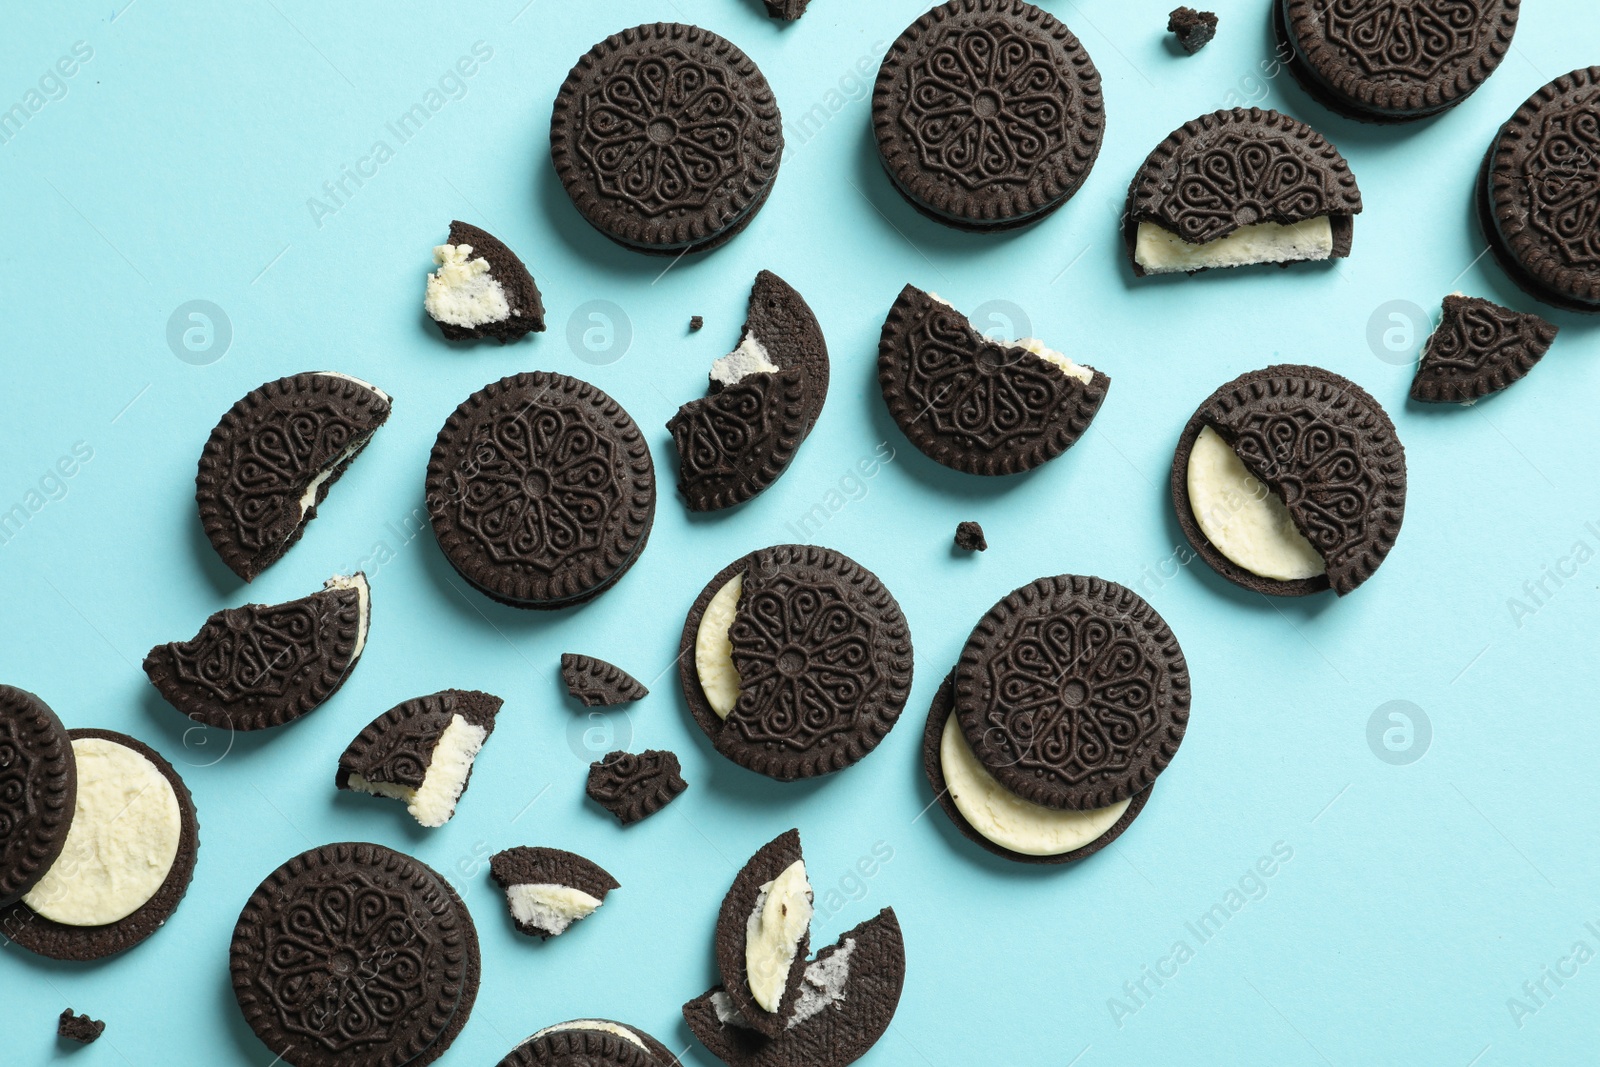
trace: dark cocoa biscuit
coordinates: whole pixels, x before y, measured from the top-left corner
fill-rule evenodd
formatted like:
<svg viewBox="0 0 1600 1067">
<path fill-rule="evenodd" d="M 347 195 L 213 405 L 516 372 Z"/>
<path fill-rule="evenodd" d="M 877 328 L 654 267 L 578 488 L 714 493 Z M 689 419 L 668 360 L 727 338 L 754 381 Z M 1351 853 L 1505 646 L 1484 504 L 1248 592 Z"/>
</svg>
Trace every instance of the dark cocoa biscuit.
<svg viewBox="0 0 1600 1067">
<path fill-rule="evenodd" d="M 1032 469 L 1064 453 L 1086 431 L 1105 398 L 1111 379 L 1093 368 L 1089 383 L 1065 372 L 1061 366 L 1016 344 L 999 344 L 983 336 L 953 307 L 908 284 L 899 294 L 883 326 L 879 344 L 878 381 L 890 413 L 912 444 L 935 461 L 957 470 L 980 475 L 1012 474 Z"/>
<path fill-rule="evenodd" d="M 1452 294 L 1444 298 L 1440 323 L 1425 346 L 1410 392 L 1411 399 L 1424 402 L 1465 403 L 1504 389 L 1524 377 L 1545 354 L 1559 332 L 1557 327 L 1539 316 L 1515 311 L 1484 299 Z"/>
<path fill-rule="evenodd" d="M 537 914 L 525 920 L 517 915 L 509 896 L 516 887 L 559 887 L 577 890 L 602 904 L 610 891 L 619 888 L 619 883 L 604 869 L 582 856 L 559 849 L 523 846 L 501 851 L 490 858 L 490 875 L 499 886 L 508 893 L 508 903 L 513 907 L 513 921 L 519 932 L 544 939 L 563 933 L 570 925 L 587 915 L 561 915 L 552 920 L 547 916 L 542 922 Z"/>
<path fill-rule="evenodd" d="M 665 750 L 647 750 L 634 754 L 618 750 L 591 764 L 586 785 L 586 794 L 617 818 L 622 825 L 630 825 L 656 813 L 687 789 L 687 784 L 681 776 L 681 766 L 675 754 Z"/>
<path fill-rule="evenodd" d="M 954 538 L 954 543 L 957 548 L 969 552 L 984 552 L 988 546 L 981 524 L 971 521 L 958 522 Z"/>
<path fill-rule="evenodd" d="M 647 542 L 656 509 L 654 469 L 647 442 L 628 413 L 601 389 L 561 374 L 534 372 L 514 375 L 484 387 L 461 404 L 442 427 L 431 454 L 426 483 L 426 501 L 436 538 L 449 563 L 474 587 L 510 606 L 543 609 L 565 608 L 598 596 L 630 568 Z"/>
<path fill-rule="evenodd" d="M 1234 108 L 1201 116 L 1176 130 L 1151 152 L 1131 182 L 1124 220 L 1124 240 L 1135 277 L 1147 274 L 1135 257 L 1139 224 L 1150 222 L 1192 246 L 1218 241 L 1245 226 L 1271 222 L 1285 226 L 1328 217 L 1333 240 L 1329 258 L 1348 257 L 1353 242 L 1353 216 L 1363 210 L 1359 187 L 1345 160 L 1335 147 L 1304 123 L 1272 110 Z"/>
<path fill-rule="evenodd" d="M 233 990 L 248 1025 L 270 1050 L 295 1067 L 422 1067 L 443 1055 L 465 1024 L 479 991 L 480 957 L 475 926 L 459 896 L 432 869 L 413 858 L 373 843 L 338 843 L 310 850 L 286 862 L 263 881 L 247 902 L 234 929 L 229 958 Z"/>
<path fill-rule="evenodd" d="M 1105 122 L 1099 75 L 1086 50 L 1066 26 L 1044 10 L 1023 0 L 951 0 L 925 13 L 895 41 L 882 61 L 873 92 L 873 127 L 881 163 L 897 190 L 922 213 L 948 225 L 975 231 L 990 231 L 1030 224 L 1058 208 L 1078 190 L 1098 156 Z"/>
<path fill-rule="evenodd" d="M 680 644 L 679 668 L 682 688 L 694 719 L 721 754 L 748 769 L 784 782 L 826 774 L 851 766 L 876 748 L 898 719 L 911 687 L 913 659 L 910 632 L 897 601 L 872 573 L 841 553 L 815 546 L 781 545 L 751 553 L 720 571 L 700 594 L 687 616 Z M 742 589 L 729 631 L 732 663 L 739 679 L 738 695 L 725 720 L 714 710 L 701 683 L 696 646 L 700 623 L 713 599 L 736 576 L 742 576 Z"/>
<path fill-rule="evenodd" d="M 370 593 L 365 576 L 360 572 L 348 579 L 331 578 L 322 591 L 293 601 L 272 605 L 250 604 L 212 614 L 193 639 L 156 646 L 146 656 L 142 667 L 152 684 L 173 707 L 195 722 L 222 729 L 248 731 L 283 725 L 315 710 L 340 689 L 362 655 L 368 632 Z"/>
<path fill-rule="evenodd" d="M 468 245 L 467 262 L 486 261 L 488 279 L 498 285 L 506 305 L 504 314 L 497 318 L 484 318 L 479 314 L 461 314 L 461 309 L 451 307 L 450 287 L 437 271 L 429 279 L 425 308 L 446 339 L 454 341 L 492 339 L 504 344 L 519 340 L 529 333 L 545 331 L 545 312 L 536 282 L 524 263 L 501 241 L 481 228 L 459 221 L 452 221 L 446 243 L 452 251 Z M 435 262 L 443 266 L 444 262 L 435 250 Z"/>
<path fill-rule="evenodd" d="M 1600 65 L 1566 73 L 1538 90 L 1504 123 L 1488 150 L 1480 176 L 1480 214 L 1491 246 L 1510 277 L 1538 299 L 1569 310 L 1600 311 L 1600 211 L 1595 210 L 1595 189 L 1600 183 Z"/>
<path fill-rule="evenodd" d="M 471 769 L 483 743 L 492 732 L 503 699 L 487 693 L 452 689 L 407 700 L 376 718 L 353 739 L 340 757 L 334 783 L 338 789 L 390 796 L 407 801 L 409 811 L 423 826 L 438 827 L 449 820 L 470 782 Z M 449 751 L 440 753 L 440 743 L 447 744 Z"/>
<path fill-rule="evenodd" d="M 675 1057 L 665 1060 L 645 1041 L 643 1033 L 605 1020 L 576 1020 L 569 1024 L 563 1024 L 540 1031 L 519 1045 L 500 1061 L 497 1067 L 668 1067 L 677 1063 Z M 613 1032 L 608 1026 L 614 1026 L 623 1033 Z"/>
<path fill-rule="evenodd" d="M 805 1015 L 772 1040 L 749 1028 L 733 1008 L 725 990 L 717 987 L 684 1005 L 683 1016 L 693 1035 L 715 1056 L 730 1067 L 844 1067 L 865 1055 L 889 1029 L 903 989 L 906 967 L 903 936 L 893 909 L 886 908 L 876 916 L 845 933 L 837 943 L 822 950 L 808 968 L 801 995 Z"/>
<path fill-rule="evenodd" d="M 1510 50 L 1521 0 L 1426 0 L 1401 4 L 1390 0 L 1274 0 L 1274 21 L 1280 44 L 1293 53 L 1289 68 L 1308 92 L 1336 112 L 1367 122 L 1403 122 L 1436 114 L 1460 103 L 1486 81 Z"/>
<path fill-rule="evenodd" d="M 762 0 L 770 18 L 783 21 L 796 21 L 804 15 L 811 0 Z"/>
<path fill-rule="evenodd" d="M 998 602 L 976 625 L 962 650 L 954 675 L 954 703 L 959 725 L 979 763 L 1009 791 L 1027 801 L 1049 808 L 1083 810 L 1102 809 L 1145 790 L 1170 762 L 1182 741 L 1190 710 L 1190 679 L 1181 647 L 1161 616 L 1137 594 L 1112 581 L 1074 575 L 1057 575 L 1022 586 Z"/>
<path fill-rule="evenodd" d="M 640 700 L 648 695 L 648 689 L 625 671 L 606 661 L 585 655 L 563 653 L 560 662 L 563 682 L 569 694 L 587 707 L 608 706 Z"/>
<path fill-rule="evenodd" d="M 1299 365 L 1276 365 L 1243 375 L 1220 388 L 1200 406 L 1184 428 L 1174 458 L 1170 486 L 1178 522 L 1198 554 L 1221 575 L 1246 588 L 1271 595 L 1300 596 L 1331 588 L 1342 597 L 1374 574 L 1398 537 L 1404 515 L 1407 482 L 1404 449 L 1386 412 L 1374 398 L 1354 382 L 1321 368 Z M 1207 425 L 1217 432 L 1239 457 L 1248 473 L 1282 499 L 1296 527 L 1322 557 L 1326 574 L 1287 582 L 1253 574 L 1224 556 L 1201 531 L 1189 495 L 1187 471 L 1194 443 Z"/>
<path fill-rule="evenodd" d="M 52 709 L 33 693 L 7 685 L 0 685 L 0 908 L 19 900 L 50 868 L 62 851 L 73 818 L 77 786 L 75 762 L 68 733 Z"/>
<path fill-rule="evenodd" d="M 0 942 L 7 941 L 49 958 L 66 961 L 90 961 L 108 957 L 137 945 L 163 926 L 182 902 L 194 872 L 199 846 L 199 824 L 192 796 L 180 776 L 158 752 L 136 739 L 122 733 L 98 729 L 69 729 L 68 740 L 98 739 L 120 745 L 146 758 L 171 785 L 178 807 L 181 829 L 177 850 L 168 874 L 158 889 L 144 904 L 121 920 L 101 926 L 65 925 L 41 915 L 22 900 L 0 910 Z"/>
<path fill-rule="evenodd" d="M 1118 838 L 1138 816 L 1149 799 L 1153 786 L 1136 793 L 1120 818 L 1100 836 L 1077 849 L 1051 855 L 1026 854 L 1015 851 L 985 837 L 962 813 L 953 800 L 945 775 L 941 752 L 942 738 L 947 721 L 953 712 L 953 670 L 937 690 L 930 707 L 923 737 L 922 753 L 924 773 L 940 808 L 962 835 L 989 852 L 1013 861 L 1041 865 L 1057 865 L 1081 860 L 1101 850 Z"/>
<path fill-rule="evenodd" d="M 768 887 L 787 869 L 803 860 L 799 831 L 791 829 L 763 846 L 741 869 L 721 904 L 715 934 L 715 955 L 728 997 L 750 1028 L 772 1039 L 780 1036 L 796 1011 L 807 964 L 811 895 L 808 879 L 805 894 L 806 922 L 798 940 L 776 1011 L 765 1010 L 756 1000 L 747 972 L 747 947 L 750 918 L 766 903 Z"/>
<path fill-rule="evenodd" d="M 300 538 L 333 485 L 390 414 L 390 397 L 369 384 L 334 372 L 307 372 L 268 382 L 236 402 L 210 434 L 199 463 L 196 495 L 200 517 L 208 539 L 230 569 L 248 583 L 282 555 Z"/>
<path fill-rule="evenodd" d="M 551 131 L 552 161 L 563 187 L 584 219 L 615 242 L 639 251 L 668 254 L 707 250 L 732 237 L 750 221 L 768 196 L 778 172 L 783 150 L 782 118 L 771 89 L 754 62 L 732 43 L 706 29 L 674 23 L 655 23 L 623 31 L 596 45 L 571 69 L 555 101 Z"/>
<path fill-rule="evenodd" d="M 1168 32 L 1173 34 L 1186 53 L 1192 55 L 1196 53 L 1214 38 L 1219 20 L 1215 13 L 1181 6 L 1170 12 L 1167 27 Z"/>
<path fill-rule="evenodd" d="M 84 1044 L 90 1044 L 97 1040 L 104 1031 L 106 1024 L 102 1021 L 95 1020 L 84 1014 L 75 1014 L 69 1006 L 59 1015 L 57 1031 L 58 1037 Z"/>
</svg>

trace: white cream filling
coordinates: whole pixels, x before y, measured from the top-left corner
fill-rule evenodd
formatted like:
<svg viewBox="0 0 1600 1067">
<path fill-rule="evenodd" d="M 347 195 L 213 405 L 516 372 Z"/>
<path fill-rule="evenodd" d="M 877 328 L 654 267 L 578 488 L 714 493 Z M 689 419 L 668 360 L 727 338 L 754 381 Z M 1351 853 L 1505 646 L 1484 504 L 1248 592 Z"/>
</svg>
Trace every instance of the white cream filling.
<svg viewBox="0 0 1600 1067">
<path fill-rule="evenodd" d="M 1119 820 L 1131 802 L 1124 800 L 1105 808 L 1086 811 L 1052 809 L 1027 801 L 1006 789 L 975 757 L 953 713 L 946 720 L 941 737 L 940 758 L 948 792 L 958 811 L 979 834 L 997 845 L 1026 856 L 1052 856 L 1074 851 L 1101 837 Z"/>
<path fill-rule="evenodd" d="M 310 482 L 299 500 L 299 522 L 304 522 L 307 513 L 316 505 L 318 491 L 346 461 L 353 457 L 365 445 L 365 439 L 353 443 L 342 452 Z"/>
<path fill-rule="evenodd" d="M 516 922 L 532 926 L 553 936 L 561 935 L 575 922 L 587 917 L 602 905 L 603 901 L 575 887 L 549 883 L 530 883 L 509 886 L 506 890 L 509 909 Z"/>
<path fill-rule="evenodd" d="M 747 376 L 756 373 L 775 373 L 781 369 L 771 360 L 768 350 L 753 334 L 748 334 L 732 352 L 713 361 L 710 373 L 711 380 L 725 386 L 733 385 Z"/>
<path fill-rule="evenodd" d="M 589 1030 L 609 1033 L 624 1039 L 641 1049 L 649 1051 L 642 1039 L 634 1032 L 626 1027 L 611 1022 L 600 1020 L 585 1019 L 571 1021 L 547 1027 L 537 1032 L 526 1040 L 531 1042 L 547 1034 L 577 1030 Z"/>
<path fill-rule="evenodd" d="M 1185 272 L 1208 268 L 1225 268 L 1267 263 L 1326 260 L 1333 255 L 1332 225 L 1329 217 L 1319 217 L 1288 225 L 1266 222 L 1242 226 L 1221 238 L 1200 244 L 1191 244 L 1158 224 L 1146 221 L 1138 223 L 1133 260 L 1148 274 Z"/>
<path fill-rule="evenodd" d="M 72 741 L 77 777 L 76 807 L 61 855 L 22 900 L 39 915 L 62 924 L 80 927 L 104 926 L 130 916 L 154 896 L 165 881 L 176 859 L 183 827 L 178 799 L 170 782 L 147 757 L 117 742 L 99 738 L 83 738 Z"/>
<path fill-rule="evenodd" d="M 753 910 L 747 920 L 745 955 L 746 976 L 754 1001 L 767 1012 L 778 1012 L 800 942 L 808 928 L 813 912 L 812 895 L 803 860 L 796 860 L 772 881 L 762 886 Z"/>
<path fill-rule="evenodd" d="M 1296 526 L 1286 506 L 1276 494 L 1250 474 L 1235 452 L 1214 429 L 1203 427 L 1191 451 L 1187 467 L 1187 484 L 1191 509 L 1202 532 L 1220 553 L 1237 565 L 1261 577 L 1284 581 L 1308 578 L 1325 573 L 1324 561 Z"/>
<path fill-rule="evenodd" d="M 355 589 L 358 594 L 358 608 L 359 620 L 356 641 L 351 657 L 351 666 L 359 658 L 364 648 L 370 622 L 370 588 L 364 573 L 358 572 L 351 576 L 336 575 L 325 582 L 324 589 Z"/>
<path fill-rule="evenodd" d="M 436 321 L 465 328 L 473 328 L 508 319 L 512 312 L 503 287 L 492 275 L 490 265 L 485 258 L 470 259 L 473 246 L 444 244 L 434 247 L 433 256 L 438 269 L 426 279 L 425 311 Z"/>
<path fill-rule="evenodd" d="M 808 965 L 794 1014 L 786 1025 L 786 1029 L 794 1029 L 828 1008 L 844 1000 L 849 973 L 849 961 L 858 943 L 852 938 L 846 940 L 830 957 L 814 961 Z"/>
<path fill-rule="evenodd" d="M 719 1022 L 725 1026 L 735 1026 L 746 1029 L 750 1029 L 748 1021 L 733 1003 L 731 998 L 724 990 L 711 993 L 710 1004 Z"/>
<path fill-rule="evenodd" d="M 474 761 L 488 735 L 488 731 L 455 714 L 440 736 L 430 756 L 422 785 L 415 789 L 391 783 L 370 781 L 358 774 L 350 774 L 346 785 L 352 790 L 401 800 L 406 803 L 408 812 L 424 827 L 443 826 L 453 816 L 457 802 L 466 785 Z"/>
<path fill-rule="evenodd" d="M 730 634 L 742 588 L 743 572 L 734 575 L 709 601 L 696 631 L 695 648 L 695 667 L 701 687 L 712 710 L 722 719 L 726 719 L 737 703 L 741 681 L 733 661 Z"/>
</svg>

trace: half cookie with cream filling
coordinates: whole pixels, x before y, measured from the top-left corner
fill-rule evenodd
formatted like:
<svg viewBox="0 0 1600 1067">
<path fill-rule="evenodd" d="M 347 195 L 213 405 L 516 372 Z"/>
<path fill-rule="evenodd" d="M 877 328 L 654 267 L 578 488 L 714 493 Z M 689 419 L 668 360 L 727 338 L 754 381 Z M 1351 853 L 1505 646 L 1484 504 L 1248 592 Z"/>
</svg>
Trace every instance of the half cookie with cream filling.
<svg viewBox="0 0 1600 1067">
<path fill-rule="evenodd" d="M 1375 573 L 1398 537 L 1406 505 L 1405 453 L 1388 415 L 1373 397 L 1352 381 L 1317 367 L 1278 364 L 1240 377 L 1217 390 L 1192 416 L 1179 439 L 1169 485 L 1179 523 L 1197 553 L 1218 573 L 1245 588 L 1272 595 L 1300 596 L 1331 588 L 1342 597 Z"/>
<path fill-rule="evenodd" d="M 212 614 L 193 639 L 154 646 L 142 664 L 151 683 L 174 708 L 195 722 L 223 729 L 253 730 L 286 724 L 314 711 L 342 686 L 364 651 L 370 620 L 370 590 L 364 573 L 333 577 L 315 594 L 278 605 L 249 604 Z"/>
<path fill-rule="evenodd" d="M 947 467 L 973 474 L 1000 475 L 1027 471 L 1064 453 L 1085 432 L 1101 406 L 1111 379 L 1032 338 L 1002 343 L 983 336 L 952 304 L 907 284 L 899 294 L 881 330 L 877 377 L 889 412 L 909 440 L 926 455 Z"/>
<path fill-rule="evenodd" d="M 213 430 L 200 457 L 195 494 L 204 531 L 224 563 L 247 583 L 276 561 L 301 537 L 331 488 L 391 413 L 390 396 L 368 382 L 338 372 L 307 372 L 268 382 L 237 401 Z"/>
<path fill-rule="evenodd" d="M 424 308 L 447 340 L 493 339 L 504 345 L 545 329 L 544 307 L 537 285 L 523 262 L 502 242 L 479 227 L 453 220 L 446 243 L 435 247 L 432 255 L 437 268 L 427 277 Z"/>
<path fill-rule="evenodd" d="M 545 1027 L 523 1041 L 500 1061 L 497 1067 L 681 1067 L 680 1061 L 664 1044 L 642 1029 L 608 1019 L 589 1018 L 573 1020 Z"/>
<path fill-rule="evenodd" d="M 504 892 L 513 921 L 520 932 L 543 939 L 558 936 L 599 908 L 610 891 L 619 888 L 619 883 L 600 866 L 577 854 L 557 849 L 524 846 L 505 850 L 490 857 L 490 875 Z"/>
<path fill-rule="evenodd" d="M 797 830 L 790 830 L 762 847 L 739 872 L 721 906 L 715 934 L 715 954 L 727 996 L 750 1028 L 770 1037 L 778 1037 L 794 1014 L 801 994 L 809 944 L 809 927 L 813 912 L 813 896 Z"/>
<path fill-rule="evenodd" d="M 1215 268 L 1347 258 L 1352 246 L 1353 216 L 1362 210 L 1361 194 L 1350 168 L 1337 149 L 1304 123 L 1270 109 L 1233 109 L 1210 113 L 1184 124 L 1153 150 L 1131 182 L 1123 233 L 1135 275 L 1189 273 Z"/>
<path fill-rule="evenodd" d="M 486 693 L 453 689 L 409 700 L 378 717 L 353 740 L 339 759 L 336 788 L 403 800 L 409 813 L 424 827 L 439 827 L 448 822 L 468 784 L 474 762 L 492 730 L 503 699 Z"/>
</svg>

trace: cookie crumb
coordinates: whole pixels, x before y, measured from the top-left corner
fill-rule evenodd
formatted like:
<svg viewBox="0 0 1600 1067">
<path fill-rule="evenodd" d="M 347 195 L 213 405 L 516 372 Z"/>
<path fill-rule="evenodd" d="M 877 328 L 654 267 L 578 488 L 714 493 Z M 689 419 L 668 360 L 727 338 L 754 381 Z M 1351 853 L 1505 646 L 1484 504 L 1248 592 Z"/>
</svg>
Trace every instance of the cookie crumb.
<svg viewBox="0 0 1600 1067">
<path fill-rule="evenodd" d="M 1200 11 L 1181 5 L 1170 13 L 1167 26 L 1168 32 L 1173 33 L 1187 54 L 1193 55 L 1213 39 L 1218 23 L 1218 17 L 1214 12 Z"/>
<path fill-rule="evenodd" d="M 963 551 L 974 552 L 984 552 L 987 548 L 987 542 L 981 525 L 976 522 L 964 521 L 959 523 L 956 529 L 954 540 L 955 546 Z"/>
<path fill-rule="evenodd" d="M 699 315 L 695 315 L 690 318 L 689 326 L 690 332 L 700 331 L 704 325 L 704 318 Z"/>
<path fill-rule="evenodd" d="M 91 1018 L 87 1015 L 75 1015 L 70 1007 L 63 1010 L 59 1018 L 57 1036 L 85 1044 L 92 1043 L 100 1037 L 105 1028 L 105 1023 Z"/>
<path fill-rule="evenodd" d="M 794 21 L 800 19 L 806 11 L 810 0 L 763 0 L 769 17 L 783 21 Z"/>
</svg>

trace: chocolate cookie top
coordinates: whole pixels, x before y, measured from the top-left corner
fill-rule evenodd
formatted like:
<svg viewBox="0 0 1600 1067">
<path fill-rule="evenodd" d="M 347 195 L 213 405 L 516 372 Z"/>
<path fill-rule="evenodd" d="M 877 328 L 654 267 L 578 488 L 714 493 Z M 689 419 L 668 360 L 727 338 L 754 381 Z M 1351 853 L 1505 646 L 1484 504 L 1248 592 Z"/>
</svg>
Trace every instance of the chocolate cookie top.
<svg viewBox="0 0 1600 1067">
<path fill-rule="evenodd" d="M 1510 50 L 1521 0 L 1320 0 L 1276 0 L 1278 32 L 1295 50 L 1291 68 L 1311 92 L 1337 111 L 1368 121 L 1404 121 L 1438 113 L 1461 102 L 1487 80 Z"/>
<path fill-rule="evenodd" d="M 1453 294 L 1444 299 L 1440 324 L 1427 342 L 1410 391 L 1412 399 L 1425 402 L 1465 403 L 1504 389 L 1524 377 L 1542 357 L 1556 338 L 1559 328 L 1537 315 L 1517 312 L 1484 299 Z"/>
<path fill-rule="evenodd" d="M 1512 278 L 1534 295 L 1557 306 L 1584 311 L 1600 310 L 1600 145 L 1600 65 L 1564 74 L 1535 92 L 1500 129 L 1486 156 L 1481 186 L 1481 209 L 1492 246 Z"/>
<path fill-rule="evenodd" d="M 1002 785 L 1021 798 L 1049 808 L 1083 810 L 1103 808 L 1145 790 L 1169 764 L 1182 740 L 1190 710 L 1190 680 L 1182 650 L 1161 616 L 1138 595 L 1116 583 L 1090 577 L 1058 575 L 1019 588 L 997 603 L 977 624 L 964 646 L 954 674 L 955 715 L 976 758 Z"/>
<path fill-rule="evenodd" d="M 360 657 L 367 635 L 369 594 L 364 574 L 347 580 L 331 579 L 327 588 L 308 597 L 276 605 L 250 604 L 212 614 L 193 639 L 156 646 L 146 656 L 142 666 L 151 683 L 174 708 L 196 722 L 222 729 L 249 731 L 286 724 L 316 709 L 339 689 Z"/>
<path fill-rule="evenodd" d="M 233 990 L 248 1025 L 270 1050 L 299 1067 L 425 1067 L 444 1053 L 464 1025 L 477 995 L 480 967 L 477 935 L 470 915 L 454 891 L 434 871 L 416 859 L 375 844 L 339 842 L 301 853 L 272 872 L 249 898 L 234 929 L 229 958 Z"/>
<path fill-rule="evenodd" d="M 675 754 L 665 750 L 647 750 L 634 754 L 618 750 L 590 764 L 586 787 L 587 795 L 611 813 L 624 825 L 635 823 L 659 811 L 688 788 L 681 775 L 681 766 Z"/>
<path fill-rule="evenodd" d="M 1241 376 L 1218 389 L 1194 414 L 1181 435 L 1170 480 L 1177 518 L 1196 551 L 1222 575 L 1248 588 L 1280 595 L 1302 595 L 1331 587 L 1339 596 L 1349 593 L 1374 573 L 1397 539 L 1404 515 L 1407 482 L 1404 449 L 1386 412 L 1370 394 L 1348 379 L 1314 366 L 1276 365 Z M 1237 454 L 1248 472 L 1282 499 L 1296 527 L 1323 559 L 1326 575 L 1292 581 L 1278 581 L 1251 575 L 1221 555 L 1198 528 L 1189 499 L 1186 476 L 1189 453 L 1202 428 L 1211 426 Z"/>
<path fill-rule="evenodd" d="M 336 788 L 348 789 L 351 775 L 359 775 L 368 782 L 379 782 L 414 790 L 423 786 L 436 744 L 456 715 L 473 725 L 492 734 L 503 699 L 488 693 L 450 689 L 404 701 L 377 717 L 352 740 L 340 757 L 336 777 Z"/>
<path fill-rule="evenodd" d="M 429 313 L 445 338 L 455 341 L 488 338 L 504 344 L 518 340 L 532 332 L 543 332 L 546 326 L 541 294 L 531 273 L 520 258 L 500 240 L 481 228 L 459 221 L 451 221 L 447 243 L 451 247 L 469 246 L 468 261 L 484 260 L 488 268 L 488 278 L 501 289 L 505 302 L 502 318 L 479 322 L 451 320 L 436 314 L 432 302 L 427 305 Z M 430 278 L 429 293 L 431 301 L 435 284 Z"/>
<path fill-rule="evenodd" d="M 554 848 L 519 846 L 494 854 L 490 861 L 490 876 L 503 889 L 517 885 L 540 884 L 568 886 L 603 900 L 610 891 L 621 887 L 615 878 L 597 864 L 578 854 Z"/>
<path fill-rule="evenodd" d="M 984 475 L 1014 474 L 1031 469 L 1065 452 L 1085 432 L 1104 400 L 1111 379 L 1095 369 L 1088 383 L 1067 374 L 1060 366 L 1019 346 L 999 344 L 981 335 L 957 309 L 908 284 L 897 298 L 883 326 L 879 344 L 878 381 L 891 415 L 915 447 L 942 465 L 969 473 Z"/>
<path fill-rule="evenodd" d="M 622 669 L 604 660 L 584 655 L 563 653 L 560 662 L 561 677 L 569 694 L 587 707 L 608 706 L 636 701 L 648 695 L 648 689 Z"/>
<path fill-rule="evenodd" d="M 248 583 L 297 542 L 330 488 L 390 414 L 390 397 L 367 383 L 334 372 L 307 372 L 268 382 L 236 402 L 211 433 L 200 459 L 196 485 L 199 513 L 206 535 L 226 565 Z"/>
<path fill-rule="evenodd" d="M 648 538 L 655 511 L 654 470 L 647 443 L 629 414 L 604 392 L 585 382 L 553 372 L 515 374 L 485 387 L 465 400 L 445 423 L 432 450 L 426 481 L 426 502 L 439 546 L 456 570 L 479 590 L 512 606 L 547 609 L 570 606 L 600 594 L 630 568 Z"/>
<path fill-rule="evenodd" d="M 67 731 L 50 707 L 31 692 L 0 684 L 0 908 L 19 900 L 45 873 L 61 853 L 73 817 L 77 783 L 75 761 Z"/>
<path fill-rule="evenodd" d="M 749 500 L 774 483 L 790 465 L 808 431 L 806 422 L 809 403 L 803 378 L 799 371 L 756 372 L 707 396 L 683 405 L 667 424 L 679 457 L 678 489 L 690 511 L 720 510 Z"/>
<path fill-rule="evenodd" d="M 921 16 L 891 46 L 880 67 L 873 94 L 873 127 L 881 162 L 894 184 L 914 205 L 937 220 L 963 228 L 990 230 L 1033 222 L 1068 200 L 1085 180 L 1099 153 L 1105 122 L 1099 75 L 1087 52 L 1067 27 L 1047 12 L 1023 0 L 950 0 Z"/>
<path fill-rule="evenodd" d="M 557 175 L 581 215 L 607 237 L 641 251 L 669 254 L 707 249 L 733 236 L 759 210 L 776 178 L 783 150 L 782 121 L 774 95 L 755 63 L 736 46 L 711 31 L 675 23 L 656 23 L 622 31 L 597 44 L 573 67 L 556 98 L 551 129 L 552 157 Z"/>
</svg>

